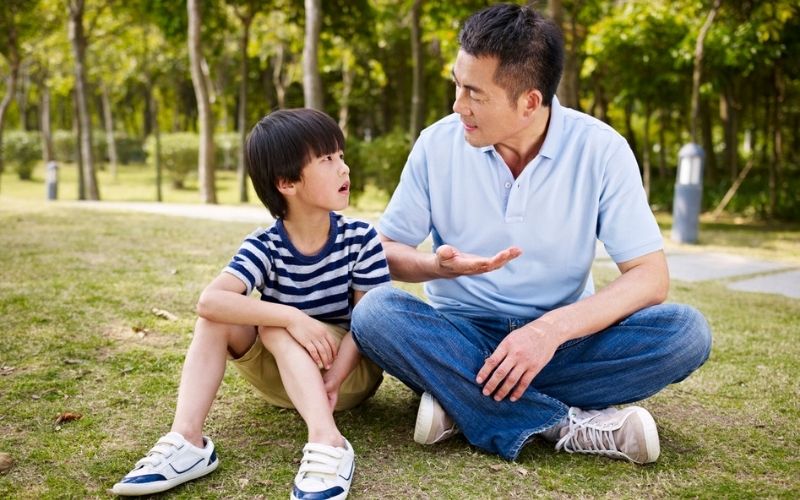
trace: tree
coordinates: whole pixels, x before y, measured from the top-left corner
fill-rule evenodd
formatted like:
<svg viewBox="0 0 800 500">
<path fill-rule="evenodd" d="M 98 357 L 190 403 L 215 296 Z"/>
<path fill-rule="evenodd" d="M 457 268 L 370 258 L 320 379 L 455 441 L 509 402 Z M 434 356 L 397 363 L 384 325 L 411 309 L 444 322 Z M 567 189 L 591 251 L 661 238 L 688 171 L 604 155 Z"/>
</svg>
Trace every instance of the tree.
<svg viewBox="0 0 800 500">
<path fill-rule="evenodd" d="M 77 110 L 78 126 L 78 140 L 80 148 L 84 189 L 81 193 L 80 199 L 100 200 L 100 196 L 93 159 L 91 120 L 89 114 L 87 99 L 87 87 L 85 66 L 86 62 L 85 58 L 88 41 L 83 23 L 85 5 L 84 0 L 69 0 L 69 33 L 74 59 L 75 83 L 75 99 Z"/>
<path fill-rule="evenodd" d="M 418 136 L 424 125 L 424 113 L 423 86 L 424 66 L 420 24 L 420 17 L 423 0 L 413 0 L 410 12 L 411 47 L 412 59 L 412 88 L 411 109 L 409 133 L 412 144 Z"/>
<path fill-rule="evenodd" d="M 200 186 L 201 200 L 206 203 L 214 204 L 217 202 L 216 195 L 214 155 L 213 120 L 213 114 L 209 97 L 209 89 L 201 66 L 203 58 L 201 34 L 201 15 L 198 0 L 188 0 L 187 4 L 188 16 L 188 44 L 192 82 L 194 87 L 198 110 L 200 139 L 198 167 L 198 174 Z"/>
<path fill-rule="evenodd" d="M 321 0 L 305 0 L 305 42 L 303 50 L 303 86 L 305 106 L 311 108 L 323 110 L 323 93 L 318 60 L 318 51 L 322 21 L 322 15 Z"/>
</svg>

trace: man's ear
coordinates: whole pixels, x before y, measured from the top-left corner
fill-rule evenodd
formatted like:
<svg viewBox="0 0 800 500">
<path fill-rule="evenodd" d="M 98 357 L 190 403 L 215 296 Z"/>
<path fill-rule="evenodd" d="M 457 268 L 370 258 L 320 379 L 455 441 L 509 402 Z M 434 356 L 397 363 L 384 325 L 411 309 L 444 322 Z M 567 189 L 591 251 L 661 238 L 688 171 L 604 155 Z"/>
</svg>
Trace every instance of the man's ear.
<svg viewBox="0 0 800 500">
<path fill-rule="evenodd" d="M 543 96 L 539 90 L 534 89 L 523 92 L 523 93 L 520 97 L 520 102 L 519 104 L 522 108 L 525 116 L 529 116 L 535 113 L 542 106 Z"/>
<path fill-rule="evenodd" d="M 285 196 L 290 195 L 288 196 L 294 195 L 296 191 L 295 182 L 284 179 L 279 179 L 276 184 L 279 192 Z"/>
</svg>

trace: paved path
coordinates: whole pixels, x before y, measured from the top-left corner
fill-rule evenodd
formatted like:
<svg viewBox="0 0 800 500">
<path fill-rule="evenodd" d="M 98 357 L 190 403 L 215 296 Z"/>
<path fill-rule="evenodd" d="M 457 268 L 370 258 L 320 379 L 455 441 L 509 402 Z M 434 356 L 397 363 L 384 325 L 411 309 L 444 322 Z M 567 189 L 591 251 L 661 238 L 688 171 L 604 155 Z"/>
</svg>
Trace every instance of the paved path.
<svg viewBox="0 0 800 500">
<path fill-rule="evenodd" d="M 671 278 L 675 280 L 692 282 L 712 280 L 725 280 L 729 289 L 741 291 L 780 294 L 792 298 L 800 299 L 800 266 L 777 262 L 760 260 L 732 254 L 717 252 L 684 252 L 667 248 L 667 255 Z M 238 222 L 250 222 L 264 226 L 268 225 L 274 220 L 264 208 L 247 205 L 221 205 L 133 202 L 59 202 L 65 205 L 93 209 L 143 212 L 163 215 Z M 604 266 L 614 266 L 602 245 L 597 245 L 597 264 Z"/>
</svg>

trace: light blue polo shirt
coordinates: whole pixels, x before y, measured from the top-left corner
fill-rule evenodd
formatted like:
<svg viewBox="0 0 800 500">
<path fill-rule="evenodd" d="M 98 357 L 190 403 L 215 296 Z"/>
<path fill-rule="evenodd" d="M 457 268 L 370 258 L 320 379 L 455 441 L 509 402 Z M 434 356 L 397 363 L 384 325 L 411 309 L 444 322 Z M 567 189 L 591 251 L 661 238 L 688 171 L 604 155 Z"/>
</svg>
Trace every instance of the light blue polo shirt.
<svg viewBox="0 0 800 500">
<path fill-rule="evenodd" d="M 431 303 L 441 310 L 471 314 L 497 314 L 527 318 L 537 317 L 548 311 L 576 301 L 595 292 L 590 273 L 597 239 L 603 242 L 609 255 L 618 264 L 663 248 L 662 236 L 647 202 L 636 161 L 625 139 L 608 125 L 588 115 L 561 106 L 554 97 L 548 131 L 541 149 L 516 180 L 493 146 L 477 148 L 467 144 L 458 114 L 448 116 L 424 130 L 412 149 L 397 188 L 379 224 L 379 231 L 390 239 L 415 247 L 432 234 L 434 249 L 446 243 L 464 252 L 488 257 L 512 245 L 522 248 L 522 255 L 495 271 L 480 275 L 429 281 L 424 288 Z"/>
</svg>

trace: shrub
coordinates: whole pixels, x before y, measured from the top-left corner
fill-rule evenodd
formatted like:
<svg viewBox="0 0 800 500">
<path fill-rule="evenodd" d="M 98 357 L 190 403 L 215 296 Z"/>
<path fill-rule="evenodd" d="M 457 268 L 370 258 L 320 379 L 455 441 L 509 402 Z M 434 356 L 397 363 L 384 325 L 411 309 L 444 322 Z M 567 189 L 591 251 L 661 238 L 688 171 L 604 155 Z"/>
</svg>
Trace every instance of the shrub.
<svg viewBox="0 0 800 500">
<path fill-rule="evenodd" d="M 407 133 L 399 128 L 368 142 L 349 137 L 346 147 L 345 159 L 351 170 L 351 179 L 354 191 L 358 192 L 363 191 L 365 185 L 370 183 L 391 195 L 396 187 L 410 150 L 410 145 Z"/>
<path fill-rule="evenodd" d="M 13 165 L 18 175 L 20 180 L 30 180 L 32 176 L 33 166 L 42 159 L 42 148 L 40 134 L 36 132 L 14 131 L 10 131 L 5 133 L 3 137 L 2 152 L 3 158 L 6 163 Z"/>
<path fill-rule="evenodd" d="M 186 177 L 197 169 L 199 141 L 198 134 L 184 132 L 178 133 L 161 134 L 160 138 L 161 146 L 161 163 L 162 167 L 171 181 L 174 188 L 179 189 L 184 188 Z M 147 156 L 147 162 L 150 166 L 155 164 L 155 138 L 151 135 L 146 139 L 144 149 Z"/>
</svg>

